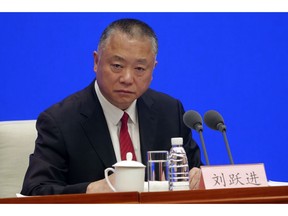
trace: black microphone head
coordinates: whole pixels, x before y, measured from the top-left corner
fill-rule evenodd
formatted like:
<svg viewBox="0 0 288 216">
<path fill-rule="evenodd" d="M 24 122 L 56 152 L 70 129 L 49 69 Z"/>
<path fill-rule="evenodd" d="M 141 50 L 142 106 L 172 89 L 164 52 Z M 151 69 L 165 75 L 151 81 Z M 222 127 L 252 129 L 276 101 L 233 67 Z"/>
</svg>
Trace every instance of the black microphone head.
<svg viewBox="0 0 288 216">
<path fill-rule="evenodd" d="M 206 125 L 212 129 L 216 130 L 220 130 L 222 132 L 224 130 L 226 130 L 226 128 L 224 124 L 224 120 L 220 113 L 214 110 L 208 110 L 204 115 L 204 121 Z"/>
<path fill-rule="evenodd" d="M 183 119 L 184 123 L 186 126 L 195 130 L 198 132 L 203 130 L 202 122 L 202 118 L 198 112 L 191 110 L 186 112 L 185 112 L 183 116 Z"/>
</svg>

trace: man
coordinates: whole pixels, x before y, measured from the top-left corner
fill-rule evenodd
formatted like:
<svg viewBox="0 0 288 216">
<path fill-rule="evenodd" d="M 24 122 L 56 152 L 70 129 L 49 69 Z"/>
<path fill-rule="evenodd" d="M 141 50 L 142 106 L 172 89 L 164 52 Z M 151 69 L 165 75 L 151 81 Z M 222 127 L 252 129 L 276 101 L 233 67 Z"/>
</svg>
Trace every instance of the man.
<svg viewBox="0 0 288 216">
<path fill-rule="evenodd" d="M 134 158 L 146 165 L 146 154 L 148 150 L 170 150 L 172 137 L 183 137 L 185 150 L 189 159 L 190 174 L 190 188 L 194 189 L 198 187 L 200 176 L 199 167 L 201 163 L 199 147 L 192 139 L 191 130 L 184 125 L 182 118 L 184 111 L 181 102 L 165 94 L 157 92 L 149 88 L 152 77 L 153 71 L 157 63 L 156 58 L 158 50 L 158 42 L 155 33 L 147 24 L 135 19 L 121 19 L 110 24 L 103 32 L 98 47 L 98 52 L 94 51 L 94 69 L 97 77 L 89 86 L 48 109 L 39 115 L 36 126 L 38 131 L 34 153 L 30 157 L 30 163 L 24 181 L 21 193 L 25 195 L 36 195 L 55 194 L 112 192 L 104 178 L 104 170 L 122 159 L 119 138 L 122 117 L 124 112 L 128 114 L 128 126 L 133 145 Z M 114 174 L 109 177 L 113 183 Z"/>
</svg>

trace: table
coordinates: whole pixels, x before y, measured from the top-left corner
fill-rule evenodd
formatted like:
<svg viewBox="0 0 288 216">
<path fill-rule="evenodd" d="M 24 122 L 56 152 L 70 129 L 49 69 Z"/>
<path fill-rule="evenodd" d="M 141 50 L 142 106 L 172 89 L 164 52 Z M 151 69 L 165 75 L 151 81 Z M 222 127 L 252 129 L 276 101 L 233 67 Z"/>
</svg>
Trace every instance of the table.
<svg viewBox="0 0 288 216">
<path fill-rule="evenodd" d="M 177 191 L 155 192 L 144 192 L 140 193 L 136 192 L 118 192 L 110 193 L 88 194 L 78 194 L 58 195 L 36 196 L 26 197 L 0 198 L 0 203 L 10 204 L 23 204 L 27 203 L 34 204 L 58 204 L 56 203 L 69 204 L 75 203 L 84 204 L 109 203 L 114 204 L 118 203 L 125 204 L 177 204 L 184 203 L 182 204 L 203 203 L 255 203 L 288 203 L 288 186 L 269 186 L 267 187 L 246 188 L 224 189 L 198 190 L 190 191 Z"/>
</svg>

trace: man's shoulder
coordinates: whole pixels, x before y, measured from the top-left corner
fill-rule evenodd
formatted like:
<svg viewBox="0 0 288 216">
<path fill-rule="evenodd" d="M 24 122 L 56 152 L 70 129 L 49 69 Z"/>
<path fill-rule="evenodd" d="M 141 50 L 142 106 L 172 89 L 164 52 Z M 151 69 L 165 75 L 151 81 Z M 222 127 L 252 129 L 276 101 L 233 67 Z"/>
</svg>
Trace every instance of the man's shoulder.
<svg viewBox="0 0 288 216">
<path fill-rule="evenodd" d="M 157 102 L 158 100 L 158 102 L 162 102 L 166 101 L 167 102 L 172 102 L 179 101 L 178 99 L 166 93 L 162 92 L 149 88 L 143 95 L 143 98 L 149 98 Z"/>
<path fill-rule="evenodd" d="M 179 105 L 181 106 L 181 101 L 174 97 L 166 93 L 165 93 L 149 88 L 142 96 L 139 101 L 139 105 L 141 104 L 145 104 L 147 107 L 152 108 L 156 110 L 163 111 L 163 110 L 167 111 L 167 107 L 169 107 L 170 110 L 174 110 L 174 108 L 178 109 Z"/>
<path fill-rule="evenodd" d="M 77 111 L 83 104 L 88 103 L 89 103 L 90 100 L 93 99 L 94 94 L 93 93 L 93 89 L 94 89 L 92 84 L 91 84 L 86 87 L 69 95 L 60 101 L 54 104 L 47 108 L 44 112 L 56 114 L 61 115 L 68 113 L 72 113 Z"/>
</svg>

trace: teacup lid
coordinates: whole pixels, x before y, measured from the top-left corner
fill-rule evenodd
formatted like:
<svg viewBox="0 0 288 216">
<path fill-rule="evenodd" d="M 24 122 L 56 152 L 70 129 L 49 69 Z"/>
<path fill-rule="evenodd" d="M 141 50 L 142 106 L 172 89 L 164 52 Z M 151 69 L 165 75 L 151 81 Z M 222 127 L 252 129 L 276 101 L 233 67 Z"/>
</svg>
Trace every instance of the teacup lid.
<svg viewBox="0 0 288 216">
<path fill-rule="evenodd" d="M 115 167 L 137 167 L 142 168 L 140 167 L 144 167 L 146 166 L 141 163 L 137 161 L 134 161 L 132 160 L 133 156 L 131 152 L 128 152 L 126 155 L 126 160 L 121 161 L 113 165 Z"/>
</svg>

